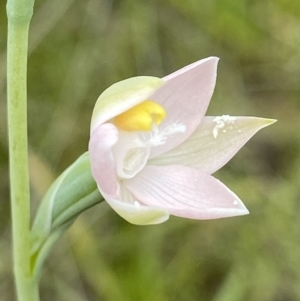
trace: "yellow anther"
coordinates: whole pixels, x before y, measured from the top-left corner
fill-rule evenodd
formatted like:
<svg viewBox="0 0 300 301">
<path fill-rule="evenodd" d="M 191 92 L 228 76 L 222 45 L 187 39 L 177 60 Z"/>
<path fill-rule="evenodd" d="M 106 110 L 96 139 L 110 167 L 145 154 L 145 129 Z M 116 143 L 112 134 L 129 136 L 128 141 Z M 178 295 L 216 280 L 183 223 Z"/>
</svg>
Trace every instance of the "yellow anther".
<svg viewBox="0 0 300 301">
<path fill-rule="evenodd" d="M 119 128 L 125 131 L 150 131 L 154 122 L 158 126 L 163 120 L 166 116 L 166 112 L 164 108 L 158 104 L 152 101 L 146 100 L 125 112 L 119 115 L 114 118 L 114 124 Z"/>
</svg>

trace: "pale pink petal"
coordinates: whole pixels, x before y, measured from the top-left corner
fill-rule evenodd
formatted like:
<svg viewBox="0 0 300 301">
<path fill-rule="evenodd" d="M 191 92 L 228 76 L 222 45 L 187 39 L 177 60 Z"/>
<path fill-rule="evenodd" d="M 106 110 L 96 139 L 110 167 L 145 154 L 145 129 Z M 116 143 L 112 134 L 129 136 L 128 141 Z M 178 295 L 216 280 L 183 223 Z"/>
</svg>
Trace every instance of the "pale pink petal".
<svg viewBox="0 0 300 301">
<path fill-rule="evenodd" d="M 149 160 L 149 164 L 158 165 L 183 165 L 193 167 L 207 173 L 213 173 L 227 163 L 239 150 L 256 132 L 265 127 L 274 123 L 274 120 L 254 117 L 238 117 L 222 116 L 220 117 L 204 117 L 200 125 L 190 137 L 177 147 L 168 152 Z"/>
<path fill-rule="evenodd" d="M 189 71 L 189 70 L 194 68 L 212 59 L 217 59 L 218 62 L 219 58 L 215 57 L 207 57 L 207 58 L 199 60 L 184 67 L 164 77 L 163 76 L 163 80 L 167 81 L 171 79 Z"/>
<path fill-rule="evenodd" d="M 186 127 L 185 133 L 177 133 L 169 136 L 164 144 L 151 149 L 151 157 L 154 157 L 166 152 L 180 144 L 191 135 L 191 134 L 199 125 L 206 111 L 215 87 L 218 58 L 211 57 L 192 64 L 164 78 L 166 80 L 166 84 L 159 88 L 150 98 L 163 106 L 167 113 L 166 119 L 160 124 L 159 128 L 163 130 L 163 129 L 172 125 L 181 125 Z"/>
<path fill-rule="evenodd" d="M 115 199 L 105 195 L 103 195 L 108 204 L 123 218 L 132 224 L 141 225 L 159 224 L 164 222 L 169 219 L 169 214 L 166 210 L 158 208 L 152 207 L 147 206 L 137 201 L 137 200 L 131 193 L 128 189 L 121 184 L 119 199 Z"/>
<path fill-rule="evenodd" d="M 156 207 L 166 210 L 171 214 L 182 217 L 196 219 L 214 219 L 248 214 L 248 211 L 240 199 L 222 183 L 210 175 L 189 167 L 175 165 L 171 166 L 156 166 L 148 165 L 135 177 L 126 181 L 125 179 L 123 183 L 139 201 L 149 206 Z"/>
<path fill-rule="evenodd" d="M 110 196 L 111 197 L 117 197 L 119 190 L 119 186 L 118 182 L 116 169 L 116 165 L 112 149 L 118 140 L 118 130 L 113 124 L 107 123 L 97 127 L 93 132 L 90 139 L 89 146 L 89 150 L 91 165 L 91 170 L 100 191 L 100 192 Z"/>
<path fill-rule="evenodd" d="M 151 95 L 160 87 L 166 83 L 160 78 L 144 76 L 140 76 L 127 79 L 116 83 L 111 86 L 104 91 L 98 98 L 94 108 L 91 123 L 91 132 L 101 124 L 122 113 L 126 111 L 136 105 L 146 100 Z"/>
</svg>

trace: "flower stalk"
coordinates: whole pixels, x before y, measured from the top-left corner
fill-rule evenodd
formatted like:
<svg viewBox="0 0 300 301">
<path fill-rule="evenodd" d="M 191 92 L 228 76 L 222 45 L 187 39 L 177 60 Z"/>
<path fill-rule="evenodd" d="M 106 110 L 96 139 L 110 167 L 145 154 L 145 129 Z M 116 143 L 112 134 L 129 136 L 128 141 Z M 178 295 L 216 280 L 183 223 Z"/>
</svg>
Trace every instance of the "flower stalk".
<svg viewBox="0 0 300 301">
<path fill-rule="evenodd" d="M 13 247 L 14 271 L 18 301 L 39 301 L 37 282 L 33 279 L 30 267 L 30 205 L 29 186 L 28 163 L 27 122 L 27 60 L 28 38 L 29 25 L 33 12 L 34 0 L 8 0 L 7 5 L 8 29 L 7 60 L 7 92 L 9 151 L 10 161 L 11 208 L 12 212 L 12 225 Z"/>
</svg>

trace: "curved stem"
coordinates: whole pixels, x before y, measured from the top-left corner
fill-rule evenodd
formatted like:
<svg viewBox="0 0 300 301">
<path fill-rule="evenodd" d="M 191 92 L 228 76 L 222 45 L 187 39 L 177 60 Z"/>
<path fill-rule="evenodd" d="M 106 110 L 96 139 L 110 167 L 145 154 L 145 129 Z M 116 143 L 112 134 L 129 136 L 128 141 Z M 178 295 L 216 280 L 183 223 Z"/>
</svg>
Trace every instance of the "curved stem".
<svg viewBox="0 0 300 301">
<path fill-rule="evenodd" d="M 30 267 L 30 206 L 29 187 L 28 164 L 27 127 L 27 60 L 28 35 L 29 26 L 33 10 L 33 0 L 8 0 L 7 5 L 8 27 L 7 86 L 8 102 L 8 123 L 10 170 L 11 200 L 12 219 L 14 270 L 18 299 L 20 301 L 35 301 L 39 300 L 37 282 L 33 279 Z"/>
</svg>

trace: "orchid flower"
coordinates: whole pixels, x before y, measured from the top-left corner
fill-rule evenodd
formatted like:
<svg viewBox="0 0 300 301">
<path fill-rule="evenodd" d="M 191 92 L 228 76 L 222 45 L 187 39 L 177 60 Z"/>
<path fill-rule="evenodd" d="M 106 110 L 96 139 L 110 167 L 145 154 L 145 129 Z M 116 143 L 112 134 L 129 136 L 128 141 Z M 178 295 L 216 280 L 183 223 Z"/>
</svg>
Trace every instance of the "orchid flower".
<svg viewBox="0 0 300 301">
<path fill-rule="evenodd" d="M 194 219 L 213 219 L 249 214 L 240 198 L 211 174 L 225 165 L 246 142 L 259 130 L 273 123 L 275 120 L 252 117 L 233 117 L 226 115 L 216 117 L 204 116 L 215 88 L 218 57 L 209 57 L 187 66 L 161 79 L 153 77 L 135 77 L 116 83 L 103 92 L 98 99 L 93 112 L 89 148 L 92 172 L 99 190 L 109 205 L 122 217 L 129 222 L 140 225 L 163 223 L 171 215 Z"/>
</svg>

